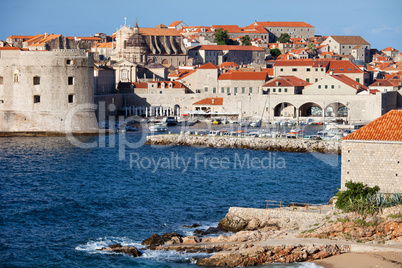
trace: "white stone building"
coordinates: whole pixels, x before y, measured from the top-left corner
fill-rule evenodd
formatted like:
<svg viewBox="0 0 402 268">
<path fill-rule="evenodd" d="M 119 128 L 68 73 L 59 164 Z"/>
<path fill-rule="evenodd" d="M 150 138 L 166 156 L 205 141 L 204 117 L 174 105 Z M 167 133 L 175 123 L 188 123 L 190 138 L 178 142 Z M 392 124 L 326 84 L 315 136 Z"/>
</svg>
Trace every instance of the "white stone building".
<svg viewBox="0 0 402 268">
<path fill-rule="evenodd" d="M 349 181 L 357 182 L 361 182 L 370 187 L 379 186 L 380 192 L 389 193 L 402 192 L 402 110 L 392 110 L 351 134 L 343 138 L 342 143 L 341 189 L 346 191 L 345 183 Z"/>
</svg>

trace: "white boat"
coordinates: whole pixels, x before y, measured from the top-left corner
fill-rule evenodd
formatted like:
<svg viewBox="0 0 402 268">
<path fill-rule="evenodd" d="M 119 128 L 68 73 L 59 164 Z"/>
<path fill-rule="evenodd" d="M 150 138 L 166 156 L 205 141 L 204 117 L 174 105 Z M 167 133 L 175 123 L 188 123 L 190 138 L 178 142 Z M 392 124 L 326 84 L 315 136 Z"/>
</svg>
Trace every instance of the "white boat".
<svg viewBox="0 0 402 268">
<path fill-rule="evenodd" d="M 260 127 L 261 125 L 261 120 L 255 120 L 251 122 L 250 125 L 252 127 Z"/>
<path fill-rule="evenodd" d="M 169 116 L 162 119 L 162 124 L 169 126 L 174 126 L 178 124 L 178 122 L 176 118 L 177 117 L 171 116 Z"/>
<path fill-rule="evenodd" d="M 149 127 L 149 131 L 152 132 L 167 132 L 168 128 L 160 124 L 155 124 L 150 126 Z"/>
<path fill-rule="evenodd" d="M 239 125 L 241 127 L 248 127 L 250 125 L 249 121 L 245 120 L 246 119 L 241 119 Z"/>
</svg>

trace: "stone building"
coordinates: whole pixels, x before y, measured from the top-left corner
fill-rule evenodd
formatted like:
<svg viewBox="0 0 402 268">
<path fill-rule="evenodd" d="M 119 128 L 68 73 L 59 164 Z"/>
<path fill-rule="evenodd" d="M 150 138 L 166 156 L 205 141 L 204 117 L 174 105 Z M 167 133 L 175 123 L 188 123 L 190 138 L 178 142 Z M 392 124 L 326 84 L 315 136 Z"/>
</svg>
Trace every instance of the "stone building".
<svg viewBox="0 0 402 268">
<path fill-rule="evenodd" d="M 367 90 L 368 88 L 345 75 L 329 75 L 324 78 L 316 83 L 308 86 L 304 89 L 303 94 L 308 95 L 355 95 Z"/>
<path fill-rule="evenodd" d="M 116 48 L 112 56 L 112 60 L 119 61 L 125 59 L 134 63 L 143 65 L 152 63 L 167 64 L 171 64 L 178 67 L 186 64 L 188 58 L 186 49 L 183 42 L 183 38 L 177 30 L 161 25 L 154 28 L 139 28 L 137 22 L 134 28 L 129 27 L 125 25 L 115 32 L 116 40 Z"/>
<path fill-rule="evenodd" d="M 346 56 L 350 55 L 353 56 L 353 60 L 361 60 L 366 63 L 370 62 L 370 44 L 360 36 L 332 36 L 328 37 L 321 45 L 329 45 L 329 51 L 333 52 L 341 56 Z"/>
<path fill-rule="evenodd" d="M 216 65 L 222 64 L 224 62 L 234 62 L 240 65 L 245 65 L 253 63 L 258 65 L 265 64 L 265 49 L 263 48 L 251 46 L 221 45 L 203 45 L 190 49 L 188 53 L 189 57 L 193 58 L 201 64 L 212 63 Z"/>
<path fill-rule="evenodd" d="M 345 191 L 345 183 L 349 181 L 366 183 L 369 187 L 380 186 L 380 192 L 389 193 L 402 192 L 402 110 L 392 110 L 351 134 L 343 138 L 342 143 L 341 189 Z"/>
<path fill-rule="evenodd" d="M 314 26 L 304 22 L 269 22 L 271 21 L 263 22 L 255 22 L 249 26 L 263 26 L 269 33 L 269 43 L 275 43 L 282 33 L 287 33 L 293 38 L 301 38 L 305 39 L 309 38 L 314 37 L 315 30 Z"/>
<path fill-rule="evenodd" d="M 92 54 L 88 54 L 81 50 L 26 51 L 15 48 L 12 50 L 0 50 L 0 132 L 6 135 L 12 133 L 51 133 L 62 134 L 69 130 L 75 133 L 97 133 L 98 127 L 93 105 L 94 92 L 93 88 L 94 74 Z"/>
</svg>

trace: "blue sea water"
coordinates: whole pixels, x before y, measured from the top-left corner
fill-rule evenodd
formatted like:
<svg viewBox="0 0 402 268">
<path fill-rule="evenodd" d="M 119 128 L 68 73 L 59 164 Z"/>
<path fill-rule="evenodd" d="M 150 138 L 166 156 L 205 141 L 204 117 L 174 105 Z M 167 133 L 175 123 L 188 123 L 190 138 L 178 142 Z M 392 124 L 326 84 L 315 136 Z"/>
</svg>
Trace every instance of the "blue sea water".
<svg viewBox="0 0 402 268">
<path fill-rule="evenodd" d="M 140 246 L 140 242 L 154 233 L 176 232 L 190 236 L 195 229 L 181 227 L 197 223 L 203 228 L 214 226 L 225 216 L 229 207 L 238 206 L 264 208 L 266 199 L 290 202 L 326 203 L 340 186 L 340 156 L 303 153 L 292 153 L 194 147 L 142 146 L 141 132 L 102 137 L 87 137 L 81 142 L 98 144 L 90 148 L 82 148 L 63 137 L 51 137 L 31 138 L 24 137 L 0 139 L 0 266 L 11 267 L 194 267 L 191 257 L 203 257 L 208 255 L 171 252 L 145 251 L 143 257 L 135 258 L 120 254 L 99 252 L 95 249 L 115 243 Z M 309 264 L 273 265 L 268 267 L 318 267 Z M 121 140 L 129 146 L 118 145 Z"/>
</svg>

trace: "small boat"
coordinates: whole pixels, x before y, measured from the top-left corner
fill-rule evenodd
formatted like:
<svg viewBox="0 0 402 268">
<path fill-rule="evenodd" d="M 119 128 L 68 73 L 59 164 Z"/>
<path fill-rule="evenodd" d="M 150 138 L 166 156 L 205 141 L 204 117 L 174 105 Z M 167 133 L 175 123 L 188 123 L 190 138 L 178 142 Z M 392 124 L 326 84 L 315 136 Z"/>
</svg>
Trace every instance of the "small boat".
<svg viewBox="0 0 402 268">
<path fill-rule="evenodd" d="M 260 127 L 261 125 L 261 120 L 255 120 L 251 122 L 250 125 L 252 127 Z"/>
<path fill-rule="evenodd" d="M 241 127 L 248 127 L 250 125 L 249 121 L 245 120 L 246 119 L 241 119 L 239 125 Z"/>
<path fill-rule="evenodd" d="M 153 125 L 149 126 L 149 131 L 152 132 L 167 132 L 168 128 L 160 124 L 156 123 Z"/>
<path fill-rule="evenodd" d="M 176 118 L 177 117 L 171 116 L 169 116 L 162 119 L 162 124 L 169 126 L 174 126 L 178 124 L 178 122 Z"/>
</svg>

